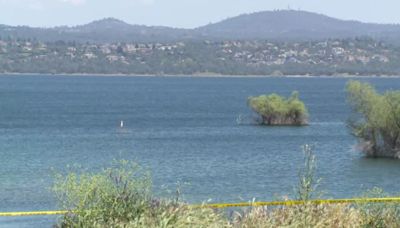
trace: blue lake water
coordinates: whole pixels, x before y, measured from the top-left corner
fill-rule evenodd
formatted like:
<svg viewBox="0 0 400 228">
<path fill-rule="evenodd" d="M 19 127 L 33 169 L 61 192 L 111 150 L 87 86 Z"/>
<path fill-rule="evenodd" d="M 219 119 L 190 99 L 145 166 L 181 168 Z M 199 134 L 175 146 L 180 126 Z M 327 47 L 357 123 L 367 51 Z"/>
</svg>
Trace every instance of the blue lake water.
<svg viewBox="0 0 400 228">
<path fill-rule="evenodd" d="M 192 203 L 210 200 L 214 202 L 261 200 L 270 200 L 280 196 L 291 195 L 297 182 L 298 169 L 302 163 L 301 144 L 312 144 L 318 161 L 318 174 L 322 179 L 320 189 L 326 192 L 325 197 L 353 197 L 377 185 L 392 193 L 397 192 L 400 187 L 398 180 L 400 162 L 388 159 L 367 159 L 354 149 L 356 141 L 348 132 L 345 122 L 350 113 L 345 101 L 344 87 L 348 79 L 342 78 L 193 78 L 171 77 L 101 77 L 45 76 L 34 75 L 30 76 L 0 76 L 0 211 L 24 211 L 57 209 L 56 204 L 49 190 L 52 182 L 52 169 L 63 171 L 69 165 L 79 164 L 90 170 L 96 170 L 110 165 L 112 160 L 128 159 L 136 161 L 152 170 L 155 192 L 160 195 L 166 194 L 165 188 L 175 190 L 177 182 L 183 183 L 182 187 L 184 199 Z M 287 96 L 294 90 L 298 90 L 301 97 L 309 107 L 310 117 L 310 127 L 262 127 L 250 123 L 252 114 L 246 105 L 247 96 L 275 92 Z M 55 217 L 0 218 L 0 226 L 12 227 L 49 227 L 57 221 Z M 400 89 L 400 78 L 367 78 L 362 80 L 370 82 L 380 90 Z M 237 120 L 240 115 L 244 118 L 240 125 Z M 122 130 L 119 126 L 121 119 L 125 126 Z"/>
</svg>

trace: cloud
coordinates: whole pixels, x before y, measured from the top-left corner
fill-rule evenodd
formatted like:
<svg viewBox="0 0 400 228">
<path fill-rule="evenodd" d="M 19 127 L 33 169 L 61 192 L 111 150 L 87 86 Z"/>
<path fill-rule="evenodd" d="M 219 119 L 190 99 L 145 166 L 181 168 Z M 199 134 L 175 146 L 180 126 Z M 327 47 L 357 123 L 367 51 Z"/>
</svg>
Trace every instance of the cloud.
<svg viewBox="0 0 400 228">
<path fill-rule="evenodd" d="M 155 3 L 155 0 L 138 0 L 138 2 L 141 2 L 139 3 L 150 5 Z"/>
<path fill-rule="evenodd" d="M 45 6 L 41 3 L 43 2 L 37 1 L 31 1 L 28 3 L 28 7 L 33 10 L 44 10 L 45 8 Z"/>
<path fill-rule="evenodd" d="M 155 0 L 123 0 L 126 2 L 136 5 L 153 5 L 155 2 Z"/>
<path fill-rule="evenodd" d="M 54 3 L 63 3 L 72 5 L 77 6 L 85 4 L 87 0 L 55 0 L 57 1 L 51 0 L 0 0 L 0 5 L 10 6 L 15 7 L 21 8 L 36 9 L 43 9 L 54 5 Z M 149 0 L 142 0 L 145 1 L 151 1 Z"/>
<path fill-rule="evenodd" d="M 61 0 L 62 2 L 67 3 L 74 5 L 82 5 L 86 3 L 86 0 Z"/>
<path fill-rule="evenodd" d="M 152 5 L 154 4 L 156 0 L 114 0 L 112 3 L 111 1 L 108 3 L 113 4 L 130 3 L 134 4 L 147 5 Z M 58 0 L 64 3 L 67 3 L 76 6 L 82 5 L 86 3 L 88 1 L 86 0 Z M 107 2 L 108 0 L 104 1 L 101 2 Z M 100 0 L 96 0 L 98 1 Z"/>
<path fill-rule="evenodd" d="M 6 0 L 0 0 L 0 5 L 5 5 L 3 6 L 7 7 L 24 8 L 32 10 L 41 10 L 45 9 L 45 6 L 42 0 L 12 0 L 14 1 Z"/>
</svg>

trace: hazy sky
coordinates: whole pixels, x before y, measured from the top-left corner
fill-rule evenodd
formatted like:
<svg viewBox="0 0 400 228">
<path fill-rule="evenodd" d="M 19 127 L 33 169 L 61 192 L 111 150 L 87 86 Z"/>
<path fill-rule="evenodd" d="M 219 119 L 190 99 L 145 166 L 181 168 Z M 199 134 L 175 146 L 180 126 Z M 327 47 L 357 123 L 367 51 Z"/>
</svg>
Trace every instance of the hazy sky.
<svg viewBox="0 0 400 228">
<path fill-rule="evenodd" d="M 70 25 L 82 24 L 105 17 L 115 17 L 132 24 L 161 25 L 189 28 L 207 24 L 240 14 L 265 10 L 284 9 L 298 9 L 321 13 L 331 16 L 344 19 L 353 19 L 367 22 L 390 23 L 400 23 L 400 0 L 276 0 L 0 0 L 0 24 L 41 26 Z"/>
</svg>

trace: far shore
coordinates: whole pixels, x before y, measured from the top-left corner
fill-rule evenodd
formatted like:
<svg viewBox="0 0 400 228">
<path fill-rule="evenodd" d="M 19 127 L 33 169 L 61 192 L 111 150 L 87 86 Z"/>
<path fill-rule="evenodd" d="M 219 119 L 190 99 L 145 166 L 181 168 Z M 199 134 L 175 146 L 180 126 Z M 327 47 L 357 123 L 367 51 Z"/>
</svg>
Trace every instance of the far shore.
<svg viewBox="0 0 400 228">
<path fill-rule="evenodd" d="M 346 74 L 324 75 L 227 75 L 215 73 L 202 73 L 185 75 L 179 74 L 101 74 L 95 73 L 91 74 L 87 73 L 58 73 L 54 74 L 48 73 L 0 73 L 0 77 L 3 76 L 56 76 L 70 76 L 93 77 L 174 77 L 197 78 L 400 78 L 400 74 L 398 75 L 364 75 Z"/>
</svg>

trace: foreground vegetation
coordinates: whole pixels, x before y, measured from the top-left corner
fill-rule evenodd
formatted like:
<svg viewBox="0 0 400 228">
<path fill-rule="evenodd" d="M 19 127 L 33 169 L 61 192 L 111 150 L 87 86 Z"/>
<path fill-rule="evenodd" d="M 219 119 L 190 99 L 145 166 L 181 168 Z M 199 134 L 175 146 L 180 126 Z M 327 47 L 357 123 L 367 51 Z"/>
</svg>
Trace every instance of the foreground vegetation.
<svg viewBox="0 0 400 228">
<path fill-rule="evenodd" d="M 400 91 L 388 91 L 383 94 L 379 94 L 371 85 L 357 81 L 350 81 L 347 85 L 347 93 L 349 102 L 354 111 L 354 115 L 349 121 L 349 126 L 353 134 L 359 138 L 361 148 L 368 156 L 375 157 L 383 157 L 400 158 Z"/>
<path fill-rule="evenodd" d="M 228 216 L 223 211 L 201 207 L 194 207 L 180 201 L 178 197 L 171 199 L 163 199 L 155 198 L 151 193 L 151 183 L 148 173 L 135 164 L 128 162 L 123 162 L 115 168 L 104 170 L 98 173 L 71 173 L 67 176 L 57 175 L 54 187 L 54 191 L 63 209 L 71 211 L 60 219 L 58 227 L 216 227 L 243 228 L 276 227 L 400 227 L 400 204 L 396 203 L 355 204 L 351 205 L 347 204 L 316 205 L 309 202 L 314 196 L 318 182 L 314 177 L 315 167 L 315 158 L 308 146 L 304 147 L 305 154 L 304 167 L 300 172 L 299 184 L 297 188 L 297 199 L 304 201 L 304 205 L 273 207 L 253 207 L 246 210 L 233 212 L 232 216 Z M 364 196 L 369 197 L 385 197 L 381 190 L 375 189 Z"/>
<path fill-rule="evenodd" d="M 70 212 L 64 216 L 58 226 L 61 227 L 194 227 L 229 227 L 229 222 L 219 213 L 217 213 L 211 209 L 201 208 L 195 209 L 186 204 L 179 202 L 179 198 L 172 199 L 159 199 L 154 197 L 151 193 L 151 180 L 148 173 L 137 165 L 129 162 L 124 161 L 115 168 L 111 169 L 106 169 L 98 173 L 71 173 L 67 176 L 57 175 L 53 189 L 63 209 L 70 210 Z"/>
<path fill-rule="evenodd" d="M 298 97 L 298 92 L 293 92 L 291 96 L 287 99 L 283 97 L 276 94 L 263 95 L 256 97 L 248 97 L 248 104 L 251 108 L 254 111 L 260 115 L 262 119 L 261 123 L 267 125 L 294 125 L 299 126 L 307 124 L 308 114 L 307 109 L 302 101 Z"/>
</svg>

